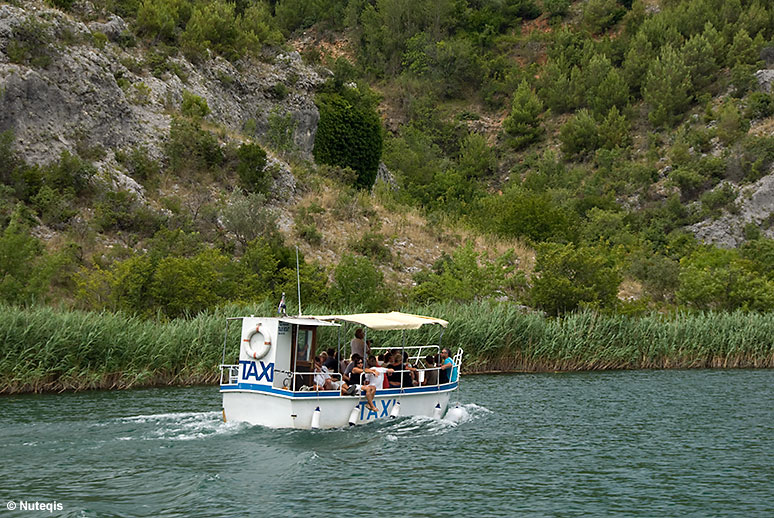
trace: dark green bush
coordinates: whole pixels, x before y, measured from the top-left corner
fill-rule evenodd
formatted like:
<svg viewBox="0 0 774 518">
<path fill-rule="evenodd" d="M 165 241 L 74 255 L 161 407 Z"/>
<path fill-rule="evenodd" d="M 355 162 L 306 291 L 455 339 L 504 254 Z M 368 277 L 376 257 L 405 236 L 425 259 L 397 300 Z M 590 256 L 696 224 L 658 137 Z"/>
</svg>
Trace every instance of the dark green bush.
<svg viewBox="0 0 774 518">
<path fill-rule="evenodd" d="M 252 143 L 244 143 L 238 148 L 237 153 L 238 162 L 237 167 L 237 173 L 239 177 L 241 187 L 248 192 L 268 192 L 271 185 L 272 177 L 270 173 L 266 168 L 266 153 L 259 145 Z"/>
<path fill-rule="evenodd" d="M 381 121 L 373 106 L 368 103 L 359 92 L 353 91 L 346 97 L 338 93 L 321 93 L 316 96 L 315 102 L 320 112 L 320 119 L 315 137 L 313 153 L 316 160 L 321 163 L 343 167 L 352 167 L 358 174 L 356 185 L 361 188 L 370 188 L 375 179 L 382 152 L 383 140 Z"/>
<path fill-rule="evenodd" d="M 385 243 L 385 236 L 377 232 L 372 231 L 368 231 L 358 239 L 351 239 L 348 244 L 348 249 L 356 253 L 372 259 L 379 262 L 386 262 L 390 260 L 392 256 L 389 248 Z"/>
<path fill-rule="evenodd" d="M 214 134 L 200 128 L 199 124 L 193 121 L 179 118 L 173 118 L 170 129 L 169 139 L 166 146 L 170 167 L 174 172 L 181 172 L 187 170 L 200 171 L 209 170 L 223 163 L 224 155 Z"/>
<path fill-rule="evenodd" d="M 534 142 L 545 132 L 540 125 L 540 115 L 543 111 L 543 105 L 539 98 L 531 89 L 526 81 L 522 81 L 515 93 L 514 93 L 510 115 L 503 122 L 503 129 L 510 145 L 516 149 L 521 149 Z"/>
</svg>

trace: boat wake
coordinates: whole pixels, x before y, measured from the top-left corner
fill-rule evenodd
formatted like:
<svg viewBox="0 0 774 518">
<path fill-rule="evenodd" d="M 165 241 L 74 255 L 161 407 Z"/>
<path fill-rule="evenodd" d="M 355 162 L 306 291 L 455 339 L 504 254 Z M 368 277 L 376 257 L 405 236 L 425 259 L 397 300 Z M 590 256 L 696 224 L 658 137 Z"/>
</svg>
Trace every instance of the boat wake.
<svg viewBox="0 0 774 518">
<path fill-rule="evenodd" d="M 119 437 L 118 440 L 192 440 L 205 438 L 210 436 L 235 433 L 243 427 L 243 423 L 223 423 L 220 411 L 210 412 L 189 412 L 131 416 L 117 419 L 120 423 L 147 425 L 140 428 L 142 433 L 140 437 L 133 436 Z"/>
<path fill-rule="evenodd" d="M 383 427 L 380 432 L 385 433 L 385 438 L 390 441 L 396 441 L 402 437 L 435 436 L 444 434 L 465 423 L 473 421 L 492 412 L 484 407 L 473 403 L 464 404 L 450 403 L 449 408 L 443 419 L 439 419 L 423 416 L 414 416 L 393 421 Z"/>
</svg>

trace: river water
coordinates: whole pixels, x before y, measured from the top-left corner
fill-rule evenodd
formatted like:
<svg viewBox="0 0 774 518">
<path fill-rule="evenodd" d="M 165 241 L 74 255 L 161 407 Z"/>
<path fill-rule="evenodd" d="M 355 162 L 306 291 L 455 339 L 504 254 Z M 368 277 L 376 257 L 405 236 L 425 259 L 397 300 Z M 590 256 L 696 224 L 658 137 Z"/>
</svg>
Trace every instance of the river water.
<svg viewBox="0 0 774 518">
<path fill-rule="evenodd" d="M 201 516 L 212 517 L 277 516 L 619 516 L 774 517 L 774 370 L 704 370 L 464 376 L 460 391 L 451 397 L 464 408 L 460 423 L 405 417 L 348 429 L 319 431 L 276 430 L 220 422 L 220 394 L 216 387 L 170 388 L 0 398 L 0 516 Z M 19 510 L 21 503 L 29 507 L 50 504 L 54 512 Z"/>
</svg>

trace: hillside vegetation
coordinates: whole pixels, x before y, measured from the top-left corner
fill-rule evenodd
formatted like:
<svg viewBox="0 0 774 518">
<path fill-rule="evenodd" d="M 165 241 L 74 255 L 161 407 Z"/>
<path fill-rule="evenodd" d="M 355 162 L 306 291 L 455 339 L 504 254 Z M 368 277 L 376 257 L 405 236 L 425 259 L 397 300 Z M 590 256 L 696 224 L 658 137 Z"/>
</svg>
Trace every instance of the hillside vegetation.
<svg viewBox="0 0 774 518">
<path fill-rule="evenodd" d="M 25 154 L 11 123 L 0 136 L 0 300 L 10 305 L 52 303 L 75 309 L 116 312 L 163 320 L 193 316 L 229 303 L 256 304 L 296 292 L 296 243 L 301 251 L 301 290 L 304 303 L 378 310 L 422 304 L 511 301 L 557 316 L 583 308 L 631 316 L 672 309 L 765 312 L 774 308 L 774 209 L 736 225 L 737 246 L 722 248 L 697 240 L 697 229 L 739 216 L 772 172 L 774 96 L 761 88 L 755 74 L 774 62 L 774 8 L 758 0 L 583 1 L 555 0 L 236 0 L 116 0 L 98 3 L 52 0 L 47 5 L 70 19 L 94 23 L 120 17 L 128 29 L 110 36 L 95 30 L 72 34 L 38 14 L 12 26 L 13 37 L 2 51 L 2 64 L 16 70 L 47 70 L 74 47 L 120 52 L 132 75 L 182 83 L 182 98 L 164 107 L 170 122 L 161 144 L 97 146 L 87 134 L 55 161 L 42 163 Z M 266 124 L 250 118 L 237 129 L 217 123 L 207 98 L 187 89 L 185 66 L 211 71 L 223 59 L 239 72 L 258 68 L 293 50 L 323 78 L 313 91 L 319 122 L 309 130 L 315 139 L 310 154 L 299 148 L 296 121 L 279 110 L 265 114 Z M 95 163 L 107 161 L 141 187 L 134 192 L 100 180 Z M 147 85 L 114 73 L 114 83 L 139 107 L 154 93 Z M 277 103 L 295 99 L 302 81 L 295 72 L 270 87 Z M 290 172 L 297 192 L 289 199 L 282 197 L 283 167 Z M 0 7 L 29 9 L 42 3 L 0 1 Z M 623 366 L 641 365 L 634 349 Z"/>
</svg>

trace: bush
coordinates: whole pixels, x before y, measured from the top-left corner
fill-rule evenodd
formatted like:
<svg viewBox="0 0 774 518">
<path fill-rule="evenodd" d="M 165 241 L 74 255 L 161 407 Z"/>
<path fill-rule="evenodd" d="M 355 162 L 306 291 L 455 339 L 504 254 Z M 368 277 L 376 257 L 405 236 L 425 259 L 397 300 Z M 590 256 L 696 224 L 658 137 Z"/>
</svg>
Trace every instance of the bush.
<svg viewBox="0 0 774 518">
<path fill-rule="evenodd" d="M 266 205 L 266 198 L 263 194 L 255 193 L 245 195 L 235 190 L 220 211 L 220 215 L 223 225 L 227 231 L 234 234 L 238 242 L 245 246 L 260 236 L 270 241 L 275 241 L 278 235 L 277 218 L 273 211 Z"/>
<path fill-rule="evenodd" d="M 248 192 L 260 192 L 264 193 L 268 191 L 271 185 L 272 177 L 270 173 L 266 168 L 266 153 L 261 147 L 256 144 L 250 143 L 244 143 L 238 148 L 237 153 L 238 163 L 236 168 L 241 187 Z"/>
<path fill-rule="evenodd" d="M 544 133 L 540 125 L 539 115 L 543 112 L 543 105 L 539 98 L 530 88 L 526 81 L 522 81 L 514 95 L 510 114 L 503 122 L 503 129 L 510 145 L 516 149 L 521 149 L 535 141 Z"/>
<path fill-rule="evenodd" d="M 43 299 L 56 269 L 56 264 L 46 253 L 41 243 L 31 235 L 21 216 L 21 207 L 16 208 L 9 224 L 0 235 L 0 301 L 10 304 L 29 304 Z"/>
<path fill-rule="evenodd" d="M 531 301 L 534 305 L 553 316 L 573 311 L 582 306 L 588 307 L 611 308 L 616 305 L 618 288 L 622 279 L 616 266 L 611 263 L 610 254 L 606 251 L 584 246 L 549 244 L 541 244 L 537 250 L 535 273 L 532 277 Z"/>
<path fill-rule="evenodd" d="M 573 230 L 573 219 L 569 211 L 556 205 L 547 194 L 540 194 L 528 192 L 519 187 L 512 187 L 500 196 L 492 196 L 482 199 L 471 217 L 483 230 L 495 233 L 503 236 L 527 238 L 537 242 L 554 239 L 561 240 L 569 238 Z"/>
<path fill-rule="evenodd" d="M 169 139 L 166 146 L 171 170 L 178 173 L 187 170 L 199 171 L 212 169 L 223 162 L 224 156 L 217 139 L 212 133 L 201 129 L 197 122 L 179 118 L 173 118 L 170 128 Z"/>
<path fill-rule="evenodd" d="M 599 147 L 600 143 L 600 139 L 596 122 L 587 109 L 581 109 L 560 129 L 560 140 L 562 144 L 562 152 L 571 157 L 580 158 L 587 157 Z"/>
<path fill-rule="evenodd" d="M 523 274 L 516 272 L 516 264 L 512 252 L 508 252 L 492 261 L 484 254 L 479 255 L 473 248 L 472 242 L 455 250 L 451 257 L 444 253 L 434 264 L 432 269 L 419 271 L 414 277 L 416 285 L 410 293 L 411 299 L 422 304 L 449 301 L 462 302 L 502 296 L 515 297 L 524 284 Z"/>
<path fill-rule="evenodd" d="M 688 108 L 691 100 L 691 79 L 690 72 L 684 63 L 682 56 L 669 45 L 662 49 L 661 54 L 649 67 L 645 80 L 643 91 L 643 98 L 650 107 L 649 117 L 652 123 L 657 126 L 672 126 L 676 121 L 678 116 Z"/>
<path fill-rule="evenodd" d="M 183 90 L 182 96 L 181 113 L 185 116 L 198 120 L 208 115 L 210 111 L 207 101 L 203 98 L 190 92 L 187 90 Z"/>
<path fill-rule="evenodd" d="M 677 295 L 678 302 L 687 306 L 705 310 L 709 309 L 728 311 L 739 309 L 758 311 L 771 311 L 774 307 L 774 282 L 758 275 L 750 261 L 740 257 L 738 251 L 720 249 L 712 247 L 704 247 L 680 260 L 681 267 L 679 278 L 680 285 Z"/>
<path fill-rule="evenodd" d="M 388 311 L 391 303 L 392 296 L 386 288 L 383 273 L 373 266 L 370 260 L 364 257 L 358 257 L 345 253 L 334 271 L 330 294 L 331 301 L 341 307 L 352 308 L 361 308 L 365 311 Z"/>
<path fill-rule="evenodd" d="M 752 92 L 747 98 L 746 108 L 744 114 L 745 118 L 752 119 L 761 119 L 769 117 L 774 114 L 774 96 L 764 92 Z"/>
<path fill-rule="evenodd" d="M 348 244 L 348 249 L 356 253 L 380 262 L 386 262 L 390 260 L 392 256 L 389 248 L 385 244 L 385 236 L 377 232 L 369 231 L 358 239 L 351 239 Z"/>
<path fill-rule="evenodd" d="M 343 167 L 352 167 L 358 174 L 356 185 L 361 188 L 370 188 L 374 183 L 382 153 L 383 138 L 380 118 L 373 106 L 367 103 L 359 93 L 352 93 L 346 98 L 338 93 L 321 93 L 316 96 L 315 102 L 320 112 L 320 119 L 315 137 L 313 152 L 315 159 L 321 163 Z"/>
</svg>

